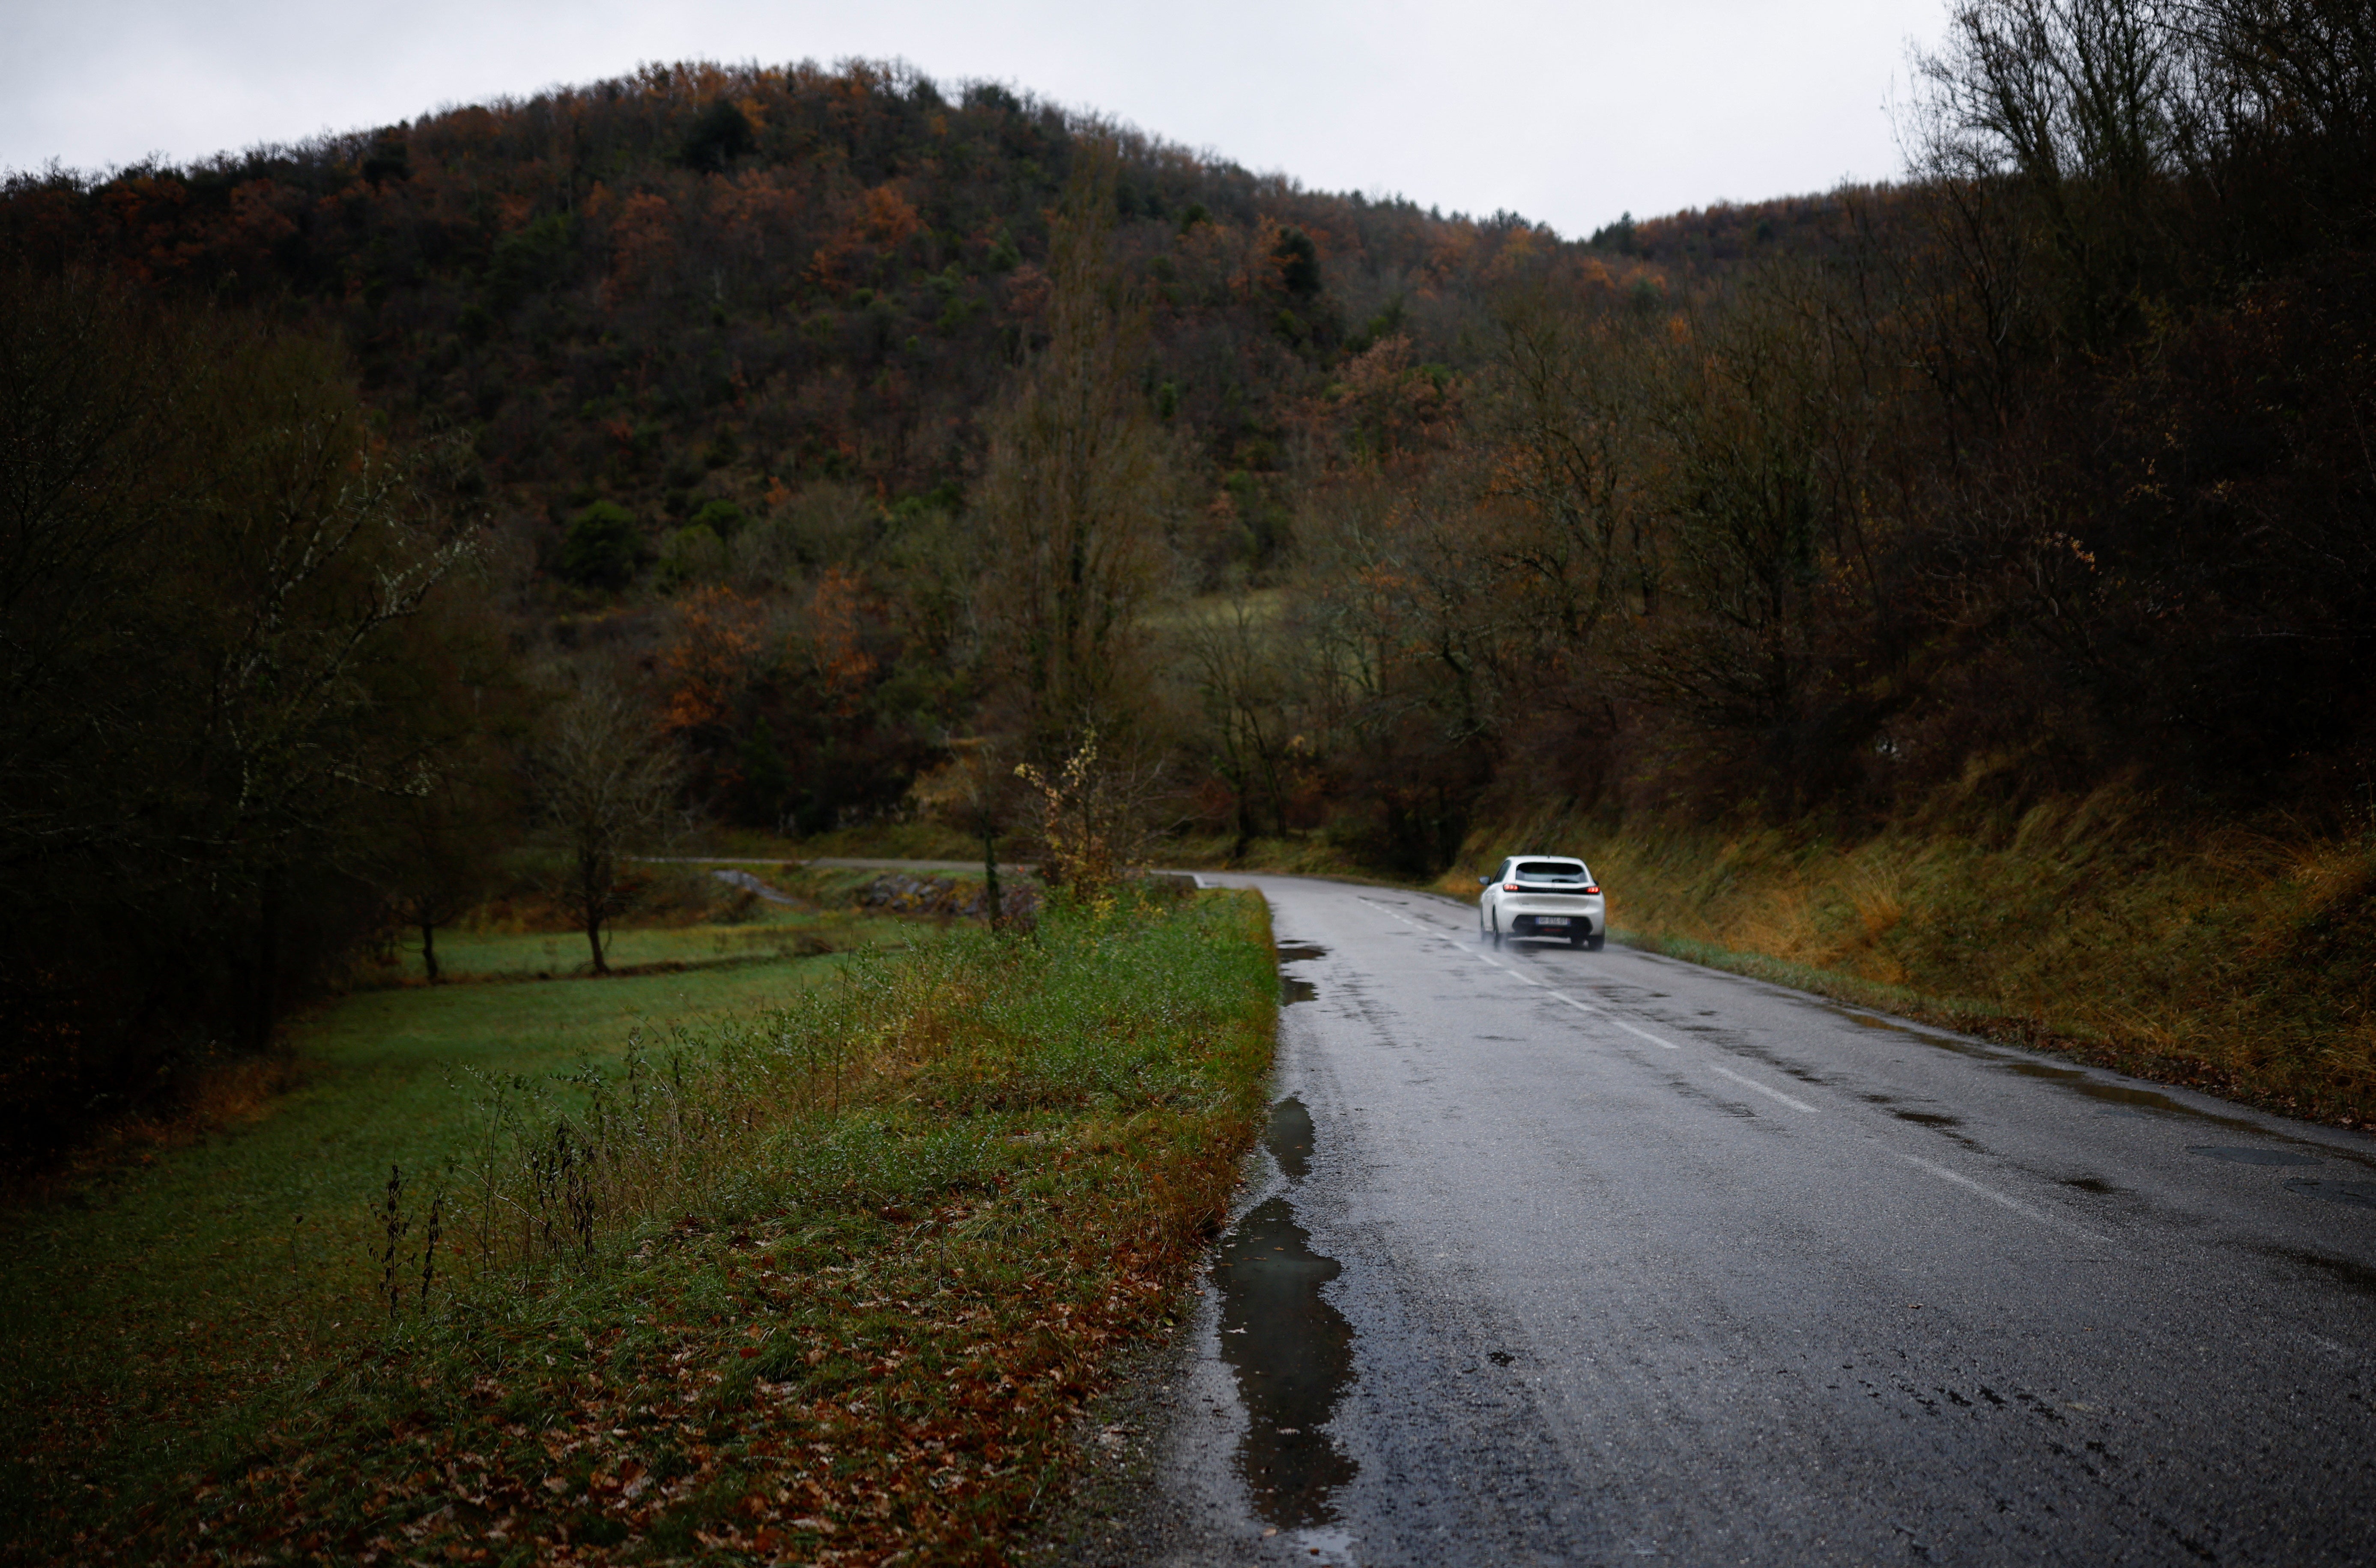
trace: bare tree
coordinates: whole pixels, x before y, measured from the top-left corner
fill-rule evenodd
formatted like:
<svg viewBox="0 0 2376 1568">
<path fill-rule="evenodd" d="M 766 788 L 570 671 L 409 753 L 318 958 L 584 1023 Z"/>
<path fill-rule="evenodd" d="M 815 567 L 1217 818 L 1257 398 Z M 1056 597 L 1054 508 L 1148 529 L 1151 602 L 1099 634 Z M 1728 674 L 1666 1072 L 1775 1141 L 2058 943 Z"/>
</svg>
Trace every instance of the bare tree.
<svg viewBox="0 0 2376 1568">
<path fill-rule="evenodd" d="M 1515 290 L 1497 303 L 1494 365 L 1481 422 L 1499 450 L 1484 486 L 1487 494 L 1512 504 L 1515 525 L 1503 529 L 1497 552 L 1547 619 L 1549 636 L 1564 644 L 1582 644 L 1612 612 L 1657 607 L 1660 564 L 1646 509 L 1639 505 L 1624 446 L 1637 396 L 1628 384 L 1632 369 L 1620 327 L 1548 285 Z"/>
<path fill-rule="evenodd" d="M 2232 144 L 2253 136 L 2318 138 L 2346 153 L 2364 152 L 2371 128 L 2376 128 L 2376 12 L 2361 0 L 2195 0 L 2176 6 L 2195 46 L 2204 56 L 2217 127 Z"/>
<path fill-rule="evenodd" d="M 237 1029 L 252 1048 L 268 1042 L 288 978 L 287 945 L 315 946 L 327 921 L 304 887 L 350 874 L 374 820 L 466 731 L 456 685 L 423 669 L 457 574 L 476 554 L 476 530 L 450 510 L 435 455 L 375 438 L 334 348 L 230 314 L 172 309 L 108 280 L 74 272 L 54 280 L 0 274 L 0 858 L 13 889 L 48 888 L 6 915 L 59 930 L 59 912 L 129 897 L 182 950 L 169 966 L 148 965 L 160 992 L 236 994 Z M 46 939 L 39 931 L 0 945 L 20 953 Z"/>
<path fill-rule="evenodd" d="M 1958 0 L 1950 15 L 1948 42 L 1937 53 L 1918 53 L 1915 64 L 1926 93 L 1916 124 L 1917 166 L 1935 177 L 2009 174 L 2017 178 L 2049 248 L 2069 272 L 2082 332 L 2094 340 L 2119 330 L 2134 309 L 2159 212 L 2156 185 L 2175 168 L 2190 113 L 2186 91 L 2190 49 L 2180 6 L 2166 0 Z"/>
<path fill-rule="evenodd" d="M 548 821 L 561 837 L 570 860 L 566 886 L 569 901 L 588 938 L 594 973 L 607 973 L 602 928 L 625 909 L 636 881 L 622 871 L 625 858 L 662 837 L 681 779 L 680 764 L 651 721 L 615 689 L 591 684 L 559 706 L 535 759 L 540 798 Z"/>
<path fill-rule="evenodd" d="M 977 502 L 992 548 L 985 591 L 991 661 L 1001 671 L 1030 750 L 1050 757 L 1067 737 L 1087 726 L 1117 724 L 1133 707 L 1124 688 L 1145 675 L 1141 615 L 1163 581 L 1168 554 L 1164 526 L 1176 492 L 1178 464 L 1171 440 L 1154 414 L 1142 383 L 1148 335 L 1144 311 L 1119 277 L 1109 256 L 1117 158 L 1111 142 L 1085 142 L 1051 235 L 1050 339 L 1023 367 L 989 419 L 990 456 Z"/>
</svg>

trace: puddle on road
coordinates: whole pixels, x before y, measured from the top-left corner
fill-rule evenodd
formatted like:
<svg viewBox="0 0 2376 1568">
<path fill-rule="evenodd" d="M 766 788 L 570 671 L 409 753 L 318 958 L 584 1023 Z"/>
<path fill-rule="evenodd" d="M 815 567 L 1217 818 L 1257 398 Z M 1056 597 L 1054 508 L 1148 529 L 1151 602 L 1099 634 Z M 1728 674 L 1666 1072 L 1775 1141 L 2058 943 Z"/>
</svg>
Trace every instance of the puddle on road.
<svg viewBox="0 0 2376 1568">
<path fill-rule="evenodd" d="M 2187 1153 L 2225 1162 L 2263 1167 L 2319 1165 L 2321 1160 L 2309 1155 L 2266 1148 L 2215 1146 L 2189 1146 Z"/>
<path fill-rule="evenodd" d="M 2014 1057 L 1992 1047 L 1953 1039 L 1919 1027 L 1901 1024 L 1837 1005 L 1817 1003 L 1814 1009 L 1836 1016 L 1860 1028 L 1895 1032 L 1953 1053 L 1976 1059 L 2017 1075 L 2042 1080 L 2098 1103 L 2097 1116 L 2139 1117 L 2158 1114 L 2184 1117 L 2226 1129 L 2264 1136 L 2287 1137 L 2246 1118 L 2225 1116 L 2180 1102 L 2159 1092 L 2102 1082 L 2084 1069 Z M 2323 1155 L 2360 1165 L 2376 1165 L 2366 1157 L 2325 1145 L 2314 1145 Z M 2253 1163 L 2321 1163 L 2320 1159 L 2306 1155 Z"/>
<path fill-rule="evenodd" d="M 1859 1028 L 1904 1034 L 1955 1053 L 1994 1059 L 1995 1052 L 1919 1027 L 1895 1021 L 1835 1004 L 1815 1001 L 1808 1004 L 1811 1008 L 1837 1017 Z"/>
<path fill-rule="evenodd" d="M 1313 1140 L 1313 1124 L 1307 1110 L 1296 1097 L 1289 1097 L 1274 1106 L 1265 1136 L 1266 1146 L 1285 1176 L 1299 1182 L 1308 1174 L 1310 1154 Z"/>
<path fill-rule="evenodd" d="M 1219 1348 L 1233 1374 L 1249 1420 L 1233 1462 L 1260 1518 L 1280 1528 L 1307 1528 L 1336 1519 L 1332 1498 L 1359 1467 L 1325 1430 L 1353 1373 L 1353 1333 L 1348 1322 L 1320 1292 L 1342 1269 L 1335 1260 L 1314 1253 L 1287 1196 L 1271 1198 L 1244 1216 L 1222 1240 L 1211 1276 L 1221 1294 Z M 1274 1107 L 1265 1142 L 1283 1173 L 1299 1182 L 1308 1173 L 1314 1130 L 1307 1109 L 1291 1097 Z"/>
<path fill-rule="evenodd" d="M 1895 1118 L 1913 1123 L 1936 1128 L 1952 1128 L 1960 1126 L 1964 1123 L 1961 1118 L 1946 1114 L 1909 1111 L 1899 1109 L 1891 1112 Z"/>
<path fill-rule="evenodd" d="M 1249 1420 L 1236 1454 L 1236 1467 L 1261 1517 L 1280 1527 L 1301 1527 L 1334 1520 L 1331 1495 L 1353 1477 L 1357 1467 L 1324 1430 L 1352 1372 L 1352 1328 L 1322 1295 L 1319 1289 L 1342 1272 L 1336 1261 L 1314 1254 L 1286 1198 L 1272 1198 L 1246 1215 L 1222 1241 L 1213 1277 L 1221 1289 L 1220 1340 L 1222 1357 L 1231 1366 Z"/>
<path fill-rule="evenodd" d="M 2298 1194 L 2346 1205 L 2376 1209 L 2376 1182 L 2345 1182 L 2307 1178 L 2293 1178 L 2283 1182 L 2286 1189 Z"/>
<path fill-rule="evenodd" d="M 1328 951 L 1321 945 L 1289 939 L 1277 944 L 1277 963 L 1283 965 L 1320 958 Z M 1281 975 L 1281 1002 L 1285 1006 L 1315 1000 L 1318 993 L 1313 982 Z"/>
<path fill-rule="evenodd" d="M 1998 1059 L 1998 1067 L 2019 1075 L 2040 1079 L 2113 1108 L 2180 1115 L 2241 1131 L 2263 1132 L 2258 1124 L 2245 1119 L 2221 1116 L 2183 1104 L 2161 1093 L 2100 1082 L 2082 1069 L 2017 1059 Z"/>
</svg>

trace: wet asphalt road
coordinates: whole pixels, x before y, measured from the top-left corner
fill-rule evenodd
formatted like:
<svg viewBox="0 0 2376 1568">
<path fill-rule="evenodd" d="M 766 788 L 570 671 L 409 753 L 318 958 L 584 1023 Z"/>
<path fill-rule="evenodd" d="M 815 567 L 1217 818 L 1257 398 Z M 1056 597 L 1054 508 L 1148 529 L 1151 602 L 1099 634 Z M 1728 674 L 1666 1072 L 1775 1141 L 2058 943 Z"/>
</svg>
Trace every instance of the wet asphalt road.
<svg viewBox="0 0 2376 1568">
<path fill-rule="evenodd" d="M 1287 878 L 1206 877 L 1266 893 L 1295 1003 L 1284 1009 L 1272 1148 L 1218 1252 L 1161 1446 L 1160 1485 L 1125 1554 L 1162 1562 L 1604 1563 L 2376 1563 L 2376 1142 L 1976 1041 L 1633 951 L 1482 944 L 1470 909 L 1426 896 Z"/>
</svg>

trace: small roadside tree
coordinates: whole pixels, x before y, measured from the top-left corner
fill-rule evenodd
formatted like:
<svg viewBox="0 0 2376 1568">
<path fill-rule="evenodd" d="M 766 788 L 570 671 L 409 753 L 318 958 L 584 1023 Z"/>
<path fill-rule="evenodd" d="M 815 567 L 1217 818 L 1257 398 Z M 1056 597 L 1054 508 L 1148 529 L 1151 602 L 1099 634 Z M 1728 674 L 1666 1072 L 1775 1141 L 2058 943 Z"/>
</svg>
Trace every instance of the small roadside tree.
<svg viewBox="0 0 2376 1568">
<path fill-rule="evenodd" d="M 1040 877 L 1050 888 L 1063 888 L 1077 902 L 1096 906 L 1108 900 L 1123 876 L 1145 864 L 1149 815 L 1160 788 L 1160 765 L 1103 756 L 1099 733 L 1093 728 L 1083 732 L 1062 766 L 1046 772 L 1029 764 L 1017 765 L 1014 774 L 1038 796 L 1044 848 Z"/>
</svg>

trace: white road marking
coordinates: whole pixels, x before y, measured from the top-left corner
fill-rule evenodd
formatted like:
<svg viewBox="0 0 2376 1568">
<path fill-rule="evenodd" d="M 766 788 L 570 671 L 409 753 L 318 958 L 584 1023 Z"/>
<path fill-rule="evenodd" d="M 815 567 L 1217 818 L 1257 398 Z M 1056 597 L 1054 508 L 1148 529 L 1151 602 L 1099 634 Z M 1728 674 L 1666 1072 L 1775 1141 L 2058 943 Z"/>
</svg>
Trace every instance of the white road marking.
<svg viewBox="0 0 2376 1568">
<path fill-rule="evenodd" d="M 1803 1112 L 1818 1113 L 1818 1108 L 1797 1099 L 1718 1064 L 1710 1063 L 1711 1070 L 1752 1090 Z"/>
<path fill-rule="evenodd" d="M 1942 1180 L 1964 1188 L 2033 1221 L 2100 1244 L 2109 1244 L 2109 1239 L 2090 1230 L 2034 1208 L 1949 1169 L 1901 1151 L 1886 1150 L 1896 1158 Z"/>
<path fill-rule="evenodd" d="M 1680 1050 L 1677 1045 L 1625 1022 L 1606 1010 L 1580 1001 L 1556 990 L 1550 990 L 1550 995 L 1577 1009 L 1602 1018 L 1623 1030 L 1653 1044 L 1668 1050 Z"/>
</svg>

